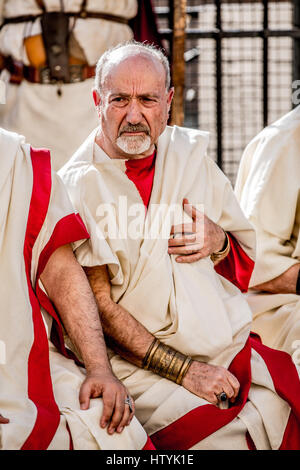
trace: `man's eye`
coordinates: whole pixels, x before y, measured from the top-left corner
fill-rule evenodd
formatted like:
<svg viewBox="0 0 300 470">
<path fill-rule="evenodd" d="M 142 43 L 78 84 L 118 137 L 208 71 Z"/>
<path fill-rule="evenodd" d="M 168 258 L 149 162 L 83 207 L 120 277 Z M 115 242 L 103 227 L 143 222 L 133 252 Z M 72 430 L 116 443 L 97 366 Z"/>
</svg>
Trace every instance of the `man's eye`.
<svg viewBox="0 0 300 470">
<path fill-rule="evenodd" d="M 142 100 L 144 103 L 151 104 L 156 102 L 155 99 L 148 97 L 143 97 Z"/>
<path fill-rule="evenodd" d="M 127 102 L 127 99 L 123 97 L 117 97 L 112 100 L 112 101 L 117 104 L 123 104 Z"/>
</svg>

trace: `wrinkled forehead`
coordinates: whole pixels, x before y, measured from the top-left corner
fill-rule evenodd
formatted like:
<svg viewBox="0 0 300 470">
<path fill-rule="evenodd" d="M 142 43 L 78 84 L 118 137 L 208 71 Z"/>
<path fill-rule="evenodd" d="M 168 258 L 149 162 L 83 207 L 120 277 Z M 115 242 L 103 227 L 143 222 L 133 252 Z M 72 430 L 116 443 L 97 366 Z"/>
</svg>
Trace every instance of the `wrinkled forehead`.
<svg viewBox="0 0 300 470">
<path fill-rule="evenodd" d="M 149 52 L 145 51 L 138 52 L 133 50 L 121 50 L 123 49 L 114 51 L 109 60 L 104 65 L 102 71 L 102 87 L 107 90 L 114 84 L 118 83 L 123 84 L 139 80 L 141 81 L 144 78 L 158 85 L 165 86 L 166 74 L 164 67 L 158 58 Z"/>
</svg>

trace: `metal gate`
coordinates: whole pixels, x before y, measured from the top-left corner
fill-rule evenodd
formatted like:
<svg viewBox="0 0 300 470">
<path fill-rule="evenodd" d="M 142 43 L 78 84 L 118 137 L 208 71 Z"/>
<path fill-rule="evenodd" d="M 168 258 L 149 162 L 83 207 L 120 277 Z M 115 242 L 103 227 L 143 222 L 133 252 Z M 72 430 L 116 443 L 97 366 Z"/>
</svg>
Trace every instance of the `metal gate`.
<svg viewBox="0 0 300 470">
<path fill-rule="evenodd" d="M 293 87 L 300 78 L 300 1 L 276 0 L 278 1 L 255 0 L 153 0 L 158 19 L 159 30 L 163 38 L 165 47 L 169 50 L 171 61 L 174 56 L 172 49 L 172 40 L 174 29 L 174 9 L 178 3 L 184 4 L 185 14 L 185 42 L 184 61 L 185 67 L 183 95 L 185 126 L 207 130 L 211 132 L 210 153 L 234 184 L 239 163 L 243 150 L 247 144 L 263 127 L 277 119 L 293 107 L 292 98 L 296 91 Z"/>
</svg>

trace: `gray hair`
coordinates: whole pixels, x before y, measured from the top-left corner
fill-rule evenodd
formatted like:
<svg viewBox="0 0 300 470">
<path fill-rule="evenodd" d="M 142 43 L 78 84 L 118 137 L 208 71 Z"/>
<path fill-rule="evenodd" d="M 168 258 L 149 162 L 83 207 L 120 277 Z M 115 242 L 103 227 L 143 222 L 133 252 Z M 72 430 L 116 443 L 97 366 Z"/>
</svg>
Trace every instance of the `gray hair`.
<svg viewBox="0 0 300 470">
<path fill-rule="evenodd" d="M 109 61 L 111 57 L 115 51 L 128 48 L 130 50 L 136 50 L 138 54 L 144 52 L 149 54 L 160 62 L 164 68 L 166 76 L 165 84 L 167 92 L 170 88 L 171 82 L 170 72 L 170 68 L 168 60 L 166 56 L 163 51 L 159 48 L 153 45 L 145 43 L 138 42 L 133 40 L 127 42 L 119 44 L 105 51 L 102 55 L 98 61 L 96 68 L 95 79 L 95 89 L 100 95 L 102 86 L 102 78 L 103 70 L 105 66 Z"/>
</svg>

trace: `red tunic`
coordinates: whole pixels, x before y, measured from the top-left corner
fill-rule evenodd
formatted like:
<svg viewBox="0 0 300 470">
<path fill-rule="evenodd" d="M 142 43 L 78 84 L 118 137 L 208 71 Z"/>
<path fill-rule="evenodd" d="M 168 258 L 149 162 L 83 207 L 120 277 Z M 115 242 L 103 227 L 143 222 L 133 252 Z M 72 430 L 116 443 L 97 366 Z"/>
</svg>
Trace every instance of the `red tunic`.
<svg viewBox="0 0 300 470">
<path fill-rule="evenodd" d="M 219 262 L 215 269 L 221 275 L 237 286 L 242 292 L 246 292 L 248 289 L 250 279 L 254 266 L 254 262 L 248 256 L 231 233 L 228 233 L 231 248 L 229 253 L 226 258 Z M 155 167 L 156 152 L 142 159 L 130 160 L 126 161 L 126 174 L 131 181 L 135 184 L 138 190 L 146 208 L 148 208 L 149 201 L 151 196 Z"/>
<path fill-rule="evenodd" d="M 138 190 L 146 208 L 148 208 L 148 206 L 152 190 L 153 182 L 155 167 L 156 151 L 153 154 L 142 159 L 128 160 L 125 162 L 126 166 L 126 174 L 131 181 L 135 184 Z"/>
</svg>

